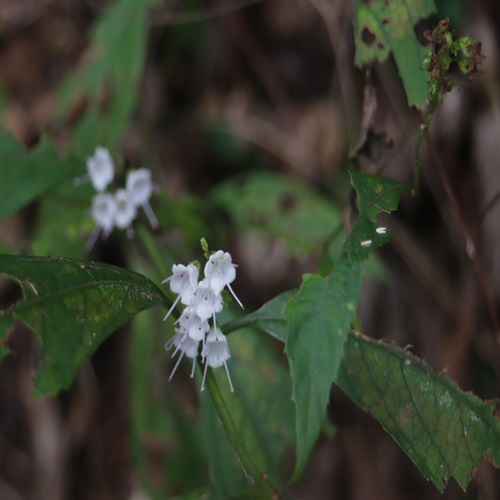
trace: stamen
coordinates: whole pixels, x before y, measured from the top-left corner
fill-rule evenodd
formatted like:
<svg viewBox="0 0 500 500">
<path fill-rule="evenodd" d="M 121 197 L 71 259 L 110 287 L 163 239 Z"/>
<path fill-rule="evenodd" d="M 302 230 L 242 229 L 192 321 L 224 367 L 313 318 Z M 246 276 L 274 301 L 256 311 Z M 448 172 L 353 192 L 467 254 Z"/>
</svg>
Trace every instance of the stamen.
<svg viewBox="0 0 500 500">
<path fill-rule="evenodd" d="M 147 217 L 150 224 L 153 229 L 157 229 L 159 227 L 159 223 L 148 201 L 147 201 L 141 205 Z"/>
</svg>

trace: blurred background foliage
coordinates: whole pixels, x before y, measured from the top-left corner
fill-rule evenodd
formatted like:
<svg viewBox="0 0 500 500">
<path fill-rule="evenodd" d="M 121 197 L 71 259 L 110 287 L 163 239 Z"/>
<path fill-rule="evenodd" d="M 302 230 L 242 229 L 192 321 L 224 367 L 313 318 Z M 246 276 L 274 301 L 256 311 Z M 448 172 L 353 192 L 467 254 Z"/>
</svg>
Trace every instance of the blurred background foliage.
<svg viewBox="0 0 500 500">
<path fill-rule="evenodd" d="M 8 176 L 0 179 L 0 250 L 11 253 L 81 257 L 92 222 L 87 213 L 91 193 L 87 185 L 75 189 L 70 180 L 85 172 L 85 160 L 98 144 L 109 147 L 122 175 L 128 167 L 148 166 L 162 191 L 152 202 L 162 228 L 154 236 L 164 249 L 159 276 L 141 243 L 116 233 L 87 257 L 140 271 L 158 283 L 169 274 L 172 263 L 200 258 L 199 237 L 230 251 L 239 266 L 235 289 L 250 311 L 282 291 L 299 286 L 303 272 L 329 271 L 339 254 L 345 227 L 350 228 L 352 196 L 346 169 L 354 167 L 411 183 L 413 146 L 422 116 L 409 106 L 393 58 L 372 66 L 369 73 L 355 66 L 353 3 L 348 1 L 306 0 L 219 1 L 215 0 L 69 0 L 65 1 L 1 0 L 0 11 L 0 163 L 11 165 L 10 173 L 18 179 L 41 172 L 26 192 L 10 193 Z M 234 458 L 210 401 L 182 366 L 172 383 L 166 383 L 173 364 L 161 347 L 172 333 L 172 323 L 161 324 L 162 311 L 145 312 L 102 345 L 68 391 L 53 399 L 29 401 L 37 350 L 31 335 L 20 325 L 9 341 L 15 353 L 0 365 L 0 497 L 5 498 L 236 498 L 245 491 L 246 480 Z M 365 283 L 360 315 L 364 333 L 406 346 L 437 370 L 445 370 L 461 387 L 487 399 L 500 393 L 497 313 L 500 300 L 500 233 L 498 229 L 500 173 L 498 155 L 500 86 L 498 73 L 500 9 L 495 1 L 436 1 L 438 13 L 416 24 L 417 38 L 436 21 L 448 15 L 457 34 L 472 34 L 481 40 L 486 57 L 480 80 L 452 91 L 437 114 L 430 131 L 443 157 L 447 181 L 459 201 L 459 214 L 449 205 L 441 179 L 426 148 L 421 153 L 422 183 L 419 197 L 404 199 L 397 216 L 386 220 L 393 239 L 371 265 L 370 279 Z M 304 477 L 288 491 L 293 498 L 413 499 L 442 497 L 376 423 L 334 387 L 328 418 Z M 289 477 L 293 469 L 293 412 L 288 371 L 280 345 L 264 342 L 260 332 L 231 334 L 231 370 L 237 393 L 231 410 L 252 453 L 274 478 Z M 500 489 L 498 472 L 485 462 L 465 494 L 452 480 L 445 491 L 444 498 L 498 498 Z M 482 267 L 479 281 L 459 229 L 464 220 L 472 228 L 474 248 Z M 19 289 L 10 282 L 0 281 L 0 307 L 7 307 L 19 298 Z M 368 129 L 362 126 L 369 102 L 374 108 Z M 44 197 L 18 210 L 37 193 Z M 272 438 L 263 443 L 263 428 Z M 488 289 L 490 305 L 481 290 Z"/>
</svg>

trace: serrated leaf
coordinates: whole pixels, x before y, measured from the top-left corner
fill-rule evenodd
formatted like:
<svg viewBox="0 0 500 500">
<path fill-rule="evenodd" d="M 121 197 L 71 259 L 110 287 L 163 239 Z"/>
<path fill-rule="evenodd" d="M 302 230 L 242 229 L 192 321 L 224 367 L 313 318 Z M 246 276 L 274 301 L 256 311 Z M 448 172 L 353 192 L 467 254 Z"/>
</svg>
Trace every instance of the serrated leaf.
<svg viewBox="0 0 500 500">
<path fill-rule="evenodd" d="M 420 109 L 424 107 L 428 98 L 427 73 L 424 69 L 422 51 L 415 34 L 414 25 L 420 20 L 435 12 L 436 8 L 433 0 L 400 0 L 396 1 L 378 0 L 369 1 L 363 0 L 355 0 L 354 23 L 356 50 L 356 61 L 360 66 L 377 60 L 383 62 L 388 56 L 392 52 L 407 94 L 408 104 Z"/>
<path fill-rule="evenodd" d="M 500 421 L 495 415 L 497 403 L 483 401 L 471 394 L 462 392 L 455 383 L 443 374 L 438 374 L 422 361 L 405 351 L 360 335 L 351 334 L 345 348 L 345 353 L 337 383 L 356 404 L 371 413 L 409 456 L 425 477 L 431 481 L 442 492 L 448 478 L 453 477 L 464 490 L 482 457 L 491 458 L 496 465 L 500 465 Z"/>
<path fill-rule="evenodd" d="M 484 402 L 472 394 L 461 391 L 457 385 L 445 375 L 437 373 L 421 360 L 404 350 L 367 337 L 358 333 L 349 332 L 346 341 L 336 383 L 358 406 L 372 414 L 412 460 L 423 475 L 442 492 L 448 478 L 454 477 L 462 488 L 466 488 L 481 458 L 491 459 L 496 466 L 500 467 L 500 421 L 496 414 L 498 401 Z M 281 341 L 286 342 L 287 325 L 284 312 L 293 291 L 288 291 L 274 298 L 257 311 L 245 317 L 238 326 L 254 325 Z"/>
<path fill-rule="evenodd" d="M 9 134 L 0 130 L 0 219 L 7 217 L 21 208 L 48 190 L 61 183 L 75 177 L 75 171 L 72 167 L 72 160 L 68 158 L 61 158 L 52 144 L 47 138 L 43 138 L 40 144 L 31 151 L 26 150 Z"/>
<path fill-rule="evenodd" d="M 376 214 L 381 211 L 389 212 L 395 209 L 400 197 L 406 190 L 405 186 L 389 179 L 352 172 L 353 185 L 358 191 L 359 206 L 362 211 L 352 231 L 345 243 L 338 261 L 332 273 L 324 278 L 314 275 L 306 275 L 297 294 L 289 300 L 285 315 L 288 323 L 287 340 L 285 350 L 288 356 L 292 385 L 292 399 L 295 403 L 297 459 L 293 480 L 298 478 L 306 465 L 308 457 L 317 438 L 329 399 L 331 385 L 336 379 L 347 333 L 356 311 L 361 292 L 363 273 L 363 261 L 368 257 L 370 250 L 386 242 L 389 235 L 377 233 Z"/>
<path fill-rule="evenodd" d="M 148 278 L 128 270 L 105 264 L 61 258 L 24 257 L 0 254 L 0 275 L 13 278 L 19 281 L 23 289 L 24 299 L 0 314 L 0 346 L 4 344 L 15 320 L 21 320 L 37 333 L 41 342 L 41 355 L 40 368 L 35 385 L 34 397 L 52 395 L 69 386 L 80 367 L 107 337 L 141 311 L 163 303 L 165 296 Z"/>
</svg>

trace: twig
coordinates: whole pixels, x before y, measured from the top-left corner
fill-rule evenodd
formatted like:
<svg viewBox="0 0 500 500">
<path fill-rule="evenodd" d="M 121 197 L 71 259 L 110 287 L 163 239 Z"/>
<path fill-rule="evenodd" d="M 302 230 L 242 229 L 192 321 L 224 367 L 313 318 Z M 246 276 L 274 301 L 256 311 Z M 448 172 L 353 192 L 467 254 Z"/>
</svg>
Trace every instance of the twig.
<svg viewBox="0 0 500 500">
<path fill-rule="evenodd" d="M 484 270 L 475 250 L 474 239 L 473 234 L 468 225 L 462 213 L 457 199 L 446 176 L 445 170 L 440 156 L 431 137 L 426 134 L 426 141 L 432 158 L 437 168 L 438 174 L 443 185 L 447 197 L 456 218 L 464 239 L 466 253 L 472 263 L 475 275 L 489 315 L 494 331 L 494 336 L 497 343 L 499 342 L 497 336 L 500 332 L 499 322 L 494 303 L 486 281 Z"/>
</svg>

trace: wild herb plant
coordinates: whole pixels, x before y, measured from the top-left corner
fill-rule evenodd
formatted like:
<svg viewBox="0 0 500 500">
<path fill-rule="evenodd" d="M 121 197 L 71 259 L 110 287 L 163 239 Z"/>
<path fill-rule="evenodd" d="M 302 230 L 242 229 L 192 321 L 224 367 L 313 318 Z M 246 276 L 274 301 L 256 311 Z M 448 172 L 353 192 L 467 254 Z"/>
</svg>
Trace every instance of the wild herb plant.
<svg viewBox="0 0 500 500">
<path fill-rule="evenodd" d="M 0 314 L 0 357 L 9 356 L 9 338 L 16 322 L 22 322 L 35 332 L 41 351 L 32 397 L 51 397 L 69 388 L 79 371 L 105 340 L 141 312 L 156 308 L 134 320 L 130 368 L 133 457 L 147 492 L 160 498 L 169 491 L 154 483 L 148 471 L 141 434 L 178 435 L 183 447 L 173 457 L 190 465 L 193 471 L 177 484 L 186 494 L 274 498 L 289 496 L 283 462 L 293 440 L 295 453 L 292 481 L 300 479 L 325 421 L 332 384 L 338 385 L 355 403 L 376 418 L 421 471 L 441 492 L 451 476 L 465 489 L 483 456 L 500 465 L 500 424 L 492 404 L 460 390 L 448 376 L 436 372 L 408 350 L 364 336 L 357 315 L 367 258 L 391 239 L 391 232 L 379 222 L 379 214 L 395 212 L 402 196 L 412 196 L 411 188 L 396 180 L 351 169 L 348 176 L 356 195 L 357 213 L 351 228 L 344 236 L 339 211 L 310 188 L 278 174 L 263 171 L 248 174 L 242 187 L 240 178 L 215 186 L 209 200 L 170 199 L 148 169 L 138 164 L 126 174 L 120 168 L 120 143 L 139 97 L 137 89 L 146 50 L 148 9 L 154 1 L 118 0 L 97 20 L 91 40 L 97 52 L 84 69 L 68 77 L 60 87 L 58 107 L 62 117 L 75 96 L 85 94 L 88 105 L 73 130 L 64 153 L 59 152 L 48 134 L 28 152 L 8 132 L 0 132 L 0 218 L 6 218 L 37 199 L 44 229 L 32 237 L 30 257 L 12 252 L 0 255 L 0 274 L 22 286 L 23 298 Z M 469 37 L 455 39 L 446 20 L 424 35 L 429 46 L 423 50 L 414 33 L 414 23 L 435 11 L 434 1 L 407 2 L 404 10 L 395 2 L 355 0 L 354 31 L 358 66 L 384 61 L 392 52 L 410 105 L 424 111 L 422 128 L 416 140 L 414 189 L 418 184 L 418 151 L 435 110 L 453 84 L 450 75 L 454 63 L 470 79 L 482 59 L 479 43 Z M 300 288 L 284 291 L 253 312 L 245 304 L 245 290 L 238 288 L 238 268 L 211 226 L 212 205 L 226 207 L 235 226 L 245 230 L 255 222 L 246 217 L 255 207 L 263 207 L 272 234 L 286 234 L 288 245 L 304 249 L 323 247 L 322 270 L 304 276 Z M 166 380 L 175 384 L 184 363 L 199 397 L 201 423 L 180 412 L 179 402 L 166 401 Z M 118 237 L 129 259 L 128 268 L 91 261 L 87 256 L 97 245 L 106 246 L 112 234 Z M 273 219 L 275 201 L 280 193 L 292 193 L 300 206 L 288 212 L 288 219 Z M 184 251 L 166 246 L 160 235 L 175 228 L 182 234 Z M 112 88 L 105 107 L 101 104 L 104 87 Z M 286 365 L 275 348 L 277 341 L 286 355 Z M 211 469 L 211 482 L 204 481 L 203 467 Z M 177 408 L 166 415 L 169 404 Z"/>
</svg>

